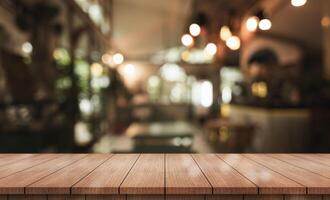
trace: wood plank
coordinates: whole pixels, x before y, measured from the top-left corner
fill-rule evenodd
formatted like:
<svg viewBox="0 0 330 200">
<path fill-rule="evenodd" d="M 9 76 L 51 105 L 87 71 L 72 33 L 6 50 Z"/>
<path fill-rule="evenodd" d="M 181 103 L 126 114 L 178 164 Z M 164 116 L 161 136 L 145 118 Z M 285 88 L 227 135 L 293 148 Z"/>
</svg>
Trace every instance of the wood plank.
<svg viewBox="0 0 330 200">
<path fill-rule="evenodd" d="M 240 174 L 234 169 L 222 160 L 217 157 L 216 155 L 212 154 L 193 154 L 192 156 L 212 186 L 213 188 L 213 194 L 258 194 L 258 188 L 251 182 Z"/>
<path fill-rule="evenodd" d="M 7 165 L 15 162 L 20 161 L 24 159 L 26 159 L 31 157 L 36 154 L 1 154 L 0 162 L 0 166 Z"/>
<path fill-rule="evenodd" d="M 9 196 L 5 195 L 0 195 L 0 200 L 7 200 L 7 197 Z"/>
<path fill-rule="evenodd" d="M 325 177 L 330 178 L 330 167 L 313 161 L 309 160 L 307 155 L 302 157 L 297 156 L 289 154 L 271 154 L 270 156 L 281 160 L 297 167 L 303 168 L 304 169 L 318 174 Z"/>
<path fill-rule="evenodd" d="M 259 194 L 306 194 L 306 188 L 303 186 L 287 178 L 282 175 L 271 170 L 266 167 L 259 164 L 241 155 L 237 154 L 218 154 L 219 157 L 234 168 L 241 174 L 258 186 L 259 190 Z"/>
<path fill-rule="evenodd" d="M 142 154 L 138 159 L 133 167 L 123 182 L 120 187 L 120 194 L 143 194 L 145 195 L 150 194 L 164 194 L 164 185 L 165 187 L 164 180 L 164 165 L 165 159 L 163 154 Z"/>
<path fill-rule="evenodd" d="M 119 187 L 137 159 L 139 155 L 137 154 L 119 154 L 112 157 L 99 167 L 72 187 L 72 193 L 75 194 L 119 194 Z"/>
<path fill-rule="evenodd" d="M 285 195 L 285 200 L 322 200 L 322 195 Z"/>
<path fill-rule="evenodd" d="M 301 168 L 292 165 L 275 158 L 268 155 L 264 155 L 246 154 L 245 156 L 253 160 L 258 163 L 263 165 L 289 178 L 307 187 L 307 193 L 310 194 L 330 194 L 330 179 L 328 179 L 319 175 Z"/>
<path fill-rule="evenodd" d="M 328 153 L 318 153 L 320 154 L 316 154 L 314 155 L 318 155 L 318 156 L 330 159 L 330 154 Z"/>
<path fill-rule="evenodd" d="M 126 195 L 86 195 L 86 200 L 126 200 Z"/>
<path fill-rule="evenodd" d="M 242 195 L 207 195 L 205 199 L 208 200 L 243 200 L 244 198 L 244 196 Z"/>
<path fill-rule="evenodd" d="M 166 198 L 166 200 L 205 200 L 205 196 L 203 195 L 167 195 Z"/>
<path fill-rule="evenodd" d="M 1 179 L 0 180 L 0 194 L 24 194 L 24 187 L 29 185 L 54 172 L 88 155 L 80 154 L 63 154 L 58 157 L 54 159 L 36 166 L 27 169 L 16 173 Z"/>
<path fill-rule="evenodd" d="M 47 195 L 9 195 L 8 198 L 8 200 L 47 200 Z"/>
<path fill-rule="evenodd" d="M 85 196 L 83 195 L 48 195 L 47 198 L 47 200 L 85 200 Z"/>
<path fill-rule="evenodd" d="M 186 154 L 166 154 L 166 194 L 186 194 L 184 195 L 195 194 L 201 195 L 204 194 L 212 194 L 212 188 L 211 186 L 196 163 L 190 155 Z"/>
<path fill-rule="evenodd" d="M 330 195 L 324 195 L 323 198 L 323 200 L 330 200 Z"/>
<path fill-rule="evenodd" d="M 313 162 L 322 164 L 328 166 L 330 166 L 330 158 L 322 157 L 324 156 L 319 156 L 319 154 L 292 154 L 295 156 L 309 160 L 313 161 Z"/>
<path fill-rule="evenodd" d="M 284 196 L 282 195 L 246 195 L 245 197 L 244 195 L 244 200 L 284 200 Z"/>
<path fill-rule="evenodd" d="M 163 195 L 127 195 L 127 200 L 164 200 L 165 198 L 165 196 Z"/>
<path fill-rule="evenodd" d="M 105 154 L 89 154 L 89 155 L 65 168 L 62 169 L 26 187 L 25 192 L 28 194 L 70 194 L 71 185 L 72 186 L 87 175 L 101 164 L 111 157 L 111 155 Z"/>
<path fill-rule="evenodd" d="M 59 156 L 55 154 L 36 154 L 26 159 L 21 160 L 18 162 L 16 162 L 6 165 L 0 167 L 0 178 L 3 178 L 11 175 L 18 172 L 22 171 L 40 164 L 47 161 L 54 159 Z"/>
</svg>

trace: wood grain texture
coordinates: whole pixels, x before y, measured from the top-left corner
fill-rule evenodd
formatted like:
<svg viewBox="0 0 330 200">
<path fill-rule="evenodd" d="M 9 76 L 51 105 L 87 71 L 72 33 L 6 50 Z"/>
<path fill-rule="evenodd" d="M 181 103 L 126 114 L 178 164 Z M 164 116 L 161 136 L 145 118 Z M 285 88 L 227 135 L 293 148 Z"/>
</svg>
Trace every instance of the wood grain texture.
<svg viewBox="0 0 330 200">
<path fill-rule="evenodd" d="M 242 195 L 207 195 L 205 199 L 206 200 L 243 200 L 244 198 L 244 196 Z"/>
<path fill-rule="evenodd" d="M 322 200 L 322 195 L 285 195 L 285 200 Z"/>
<path fill-rule="evenodd" d="M 86 200 L 126 200 L 126 195 L 86 195 Z"/>
<path fill-rule="evenodd" d="M 291 180 L 278 173 L 274 172 L 274 171 L 247 158 L 241 155 L 237 154 L 218 154 L 219 157 L 234 168 L 241 174 L 246 177 L 251 181 L 258 186 L 259 190 L 259 194 L 306 194 L 306 188 L 298 183 Z"/>
<path fill-rule="evenodd" d="M 221 200 L 226 199 L 230 200 L 255 199 L 318 200 L 330 200 L 330 176 L 329 167 L 330 154 L 204 154 L 144 154 L 140 155 L 134 154 L 40 154 L 0 154 L 0 160 L 4 165 L 0 166 L 0 200 L 17 199 L 75 199 L 79 200 L 86 199 L 132 200 L 147 199 L 198 199 Z"/>
<path fill-rule="evenodd" d="M 165 198 L 165 196 L 163 195 L 127 195 L 127 200 L 164 200 Z"/>
<path fill-rule="evenodd" d="M 190 195 L 192 196 L 186 195 L 168 195 L 164 198 L 167 200 L 205 200 L 205 196 L 203 195 Z"/>
<path fill-rule="evenodd" d="M 47 161 L 54 159 L 60 155 L 52 154 L 42 154 L 40 155 L 34 155 L 28 158 L 29 159 L 24 159 L 16 162 L 1 166 L 0 169 L 0 178 L 3 178 L 18 172 L 22 171 L 40 164 Z"/>
<path fill-rule="evenodd" d="M 244 195 L 244 200 L 284 200 L 284 196 L 282 195 L 246 195 L 245 197 Z"/>
<path fill-rule="evenodd" d="M 168 200 L 205 200 L 205 196 L 203 195 L 167 195 L 165 199 Z"/>
<path fill-rule="evenodd" d="M 137 154 L 121 154 L 119 155 L 115 155 L 108 160 L 96 169 L 86 177 L 81 180 L 76 184 L 72 188 L 72 193 L 75 194 L 119 194 L 119 187 L 137 159 L 139 155 Z"/>
<path fill-rule="evenodd" d="M 271 157 L 274 155 L 264 155 L 246 154 L 245 156 L 253 160 L 258 163 L 263 165 L 291 179 L 306 187 L 307 187 L 307 193 L 310 194 L 330 194 L 330 179 L 328 179 L 312 172 L 311 172 L 299 167 L 297 167 L 281 160 Z"/>
<path fill-rule="evenodd" d="M 89 155 L 78 161 L 40 180 L 26 187 L 25 192 L 28 194 L 70 194 L 70 188 L 76 183 L 87 175 L 101 164 L 111 157 L 111 155 L 103 154 L 89 154 Z"/>
<path fill-rule="evenodd" d="M 324 195 L 323 198 L 323 200 L 330 200 L 330 195 Z"/>
<path fill-rule="evenodd" d="M 29 185 L 52 173 L 53 173 L 70 164 L 88 155 L 79 154 L 75 154 L 71 155 L 67 154 L 63 154 L 56 158 L 47 162 L 38 165 L 19 172 L 13 174 L 4 178 L 0 179 L 0 194 L 24 194 L 24 188 Z"/>
<path fill-rule="evenodd" d="M 213 189 L 213 194 L 258 194 L 258 188 L 250 181 L 244 177 L 226 163 L 213 154 L 193 154 L 192 156 L 208 180 L 211 184 Z"/>
<path fill-rule="evenodd" d="M 165 186 L 164 182 L 165 178 L 164 174 L 165 166 L 165 161 L 164 154 L 142 154 L 138 159 L 128 174 L 126 178 L 123 182 L 120 187 L 120 194 L 164 194 Z"/>
<path fill-rule="evenodd" d="M 47 200 L 47 195 L 9 195 L 8 198 L 8 200 Z"/>
<path fill-rule="evenodd" d="M 11 163 L 17 162 L 24 159 L 32 157 L 35 154 L 1 154 L 0 161 L 0 166 L 7 165 Z"/>
<path fill-rule="evenodd" d="M 48 195 L 47 198 L 47 200 L 85 200 L 85 196 L 83 195 Z"/>
<path fill-rule="evenodd" d="M 304 159 L 313 161 L 313 162 L 322 164 L 330 167 L 330 158 L 325 157 L 321 156 L 320 156 L 317 154 L 293 154 L 293 155 Z"/>
<path fill-rule="evenodd" d="M 205 194 L 212 194 L 212 188 L 204 175 L 196 163 L 190 155 L 186 154 L 166 154 L 166 194 L 200 194 L 198 195 Z"/>
<path fill-rule="evenodd" d="M 317 153 L 319 154 L 314 154 L 317 155 L 318 157 L 322 157 L 330 159 L 330 153 Z"/>
<path fill-rule="evenodd" d="M 320 157 L 314 157 L 307 155 L 305 155 L 301 157 L 297 154 L 271 154 L 270 156 L 281 160 L 297 167 L 299 167 L 318 174 L 325 177 L 330 178 L 330 166 L 325 165 L 315 161 L 315 159 L 321 160 L 320 159 Z"/>
</svg>

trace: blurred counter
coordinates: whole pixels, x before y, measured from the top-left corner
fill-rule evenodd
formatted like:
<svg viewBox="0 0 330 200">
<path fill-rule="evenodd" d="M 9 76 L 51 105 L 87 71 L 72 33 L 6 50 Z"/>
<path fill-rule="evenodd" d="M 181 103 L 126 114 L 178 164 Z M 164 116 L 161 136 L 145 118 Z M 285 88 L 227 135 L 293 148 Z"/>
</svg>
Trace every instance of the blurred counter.
<svg viewBox="0 0 330 200">
<path fill-rule="evenodd" d="M 305 152 L 309 150 L 311 138 L 310 129 L 310 121 L 311 113 L 309 109 L 295 108 L 274 108 L 270 109 L 266 108 L 261 108 L 246 106 L 230 105 L 228 118 L 231 123 L 250 125 L 254 126 L 254 135 L 253 137 L 250 151 L 257 152 L 264 152 L 268 153 L 275 152 Z"/>
</svg>

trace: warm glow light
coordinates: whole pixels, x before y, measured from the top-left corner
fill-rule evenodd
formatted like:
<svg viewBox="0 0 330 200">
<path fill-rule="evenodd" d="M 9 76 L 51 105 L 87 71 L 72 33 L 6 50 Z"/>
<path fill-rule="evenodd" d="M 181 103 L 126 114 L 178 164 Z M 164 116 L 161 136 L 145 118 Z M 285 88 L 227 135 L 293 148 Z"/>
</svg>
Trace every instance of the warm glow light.
<svg viewBox="0 0 330 200">
<path fill-rule="evenodd" d="M 179 65 L 171 63 L 165 63 L 160 69 L 160 74 L 161 76 L 164 80 L 173 82 L 178 81 L 183 81 L 186 79 L 186 75 L 184 70 Z"/>
<path fill-rule="evenodd" d="M 105 64 L 110 65 L 112 62 L 112 56 L 108 54 L 104 54 L 101 59 L 103 60 L 101 61 Z"/>
<path fill-rule="evenodd" d="M 34 47 L 30 44 L 32 43 L 26 42 L 25 41 L 22 45 L 22 51 L 27 54 L 30 54 L 32 52 L 33 48 Z"/>
<path fill-rule="evenodd" d="M 246 27 L 249 32 L 255 32 L 257 30 L 258 26 L 259 19 L 255 16 L 251 16 L 253 17 L 249 17 L 246 22 Z"/>
<path fill-rule="evenodd" d="M 329 28 L 330 26 L 330 17 L 328 16 L 324 16 L 323 18 L 322 16 L 321 23 L 324 28 Z"/>
<path fill-rule="evenodd" d="M 197 36 L 200 34 L 201 30 L 200 26 L 199 25 L 194 23 L 195 24 L 191 24 L 189 28 L 189 31 L 191 35 L 196 37 Z"/>
<path fill-rule="evenodd" d="M 235 36 L 231 36 L 226 42 L 227 47 L 231 49 L 232 50 L 238 50 L 240 47 L 240 41 L 239 37 Z"/>
<path fill-rule="evenodd" d="M 232 34 L 228 26 L 222 26 L 220 30 L 220 36 L 221 40 L 225 41 L 232 36 Z"/>
<path fill-rule="evenodd" d="M 231 88 L 227 86 L 226 88 L 225 86 L 222 90 L 222 95 L 221 95 L 223 103 L 230 103 L 230 102 L 232 99 L 232 92 Z"/>
<path fill-rule="evenodd" d="M 253 95 L 258 97 L 263 98 L 267 97 L 268 91 L 267 84 L 264 82 L 256 82 L 254 83 L 253 83 L 251 87 L 252 93 Z"/>
<path fill-rule="evenodd" d="M 125 76 L 129 77 L 130 78 L 134 77 L 136 71 L 136 67 L 132 64 L 126 64 L 124 67 L 123 71 Z"/>
<path fill-rule="evenodd" d="M 291 5 L 295 7 L 305 6 L 304 5 L 306 4 L 307 0 L 291 0 Z"/>
<path fill-rule="evenodd" d="M 91 71 L 92 75 L 96 77 L 101 76 L 103 72 L 103 68 L 101 64 L 97 63 L 93 63 L 91 66 Z"/>
<path fill-rule="evenodd" d="M 210 55 L 215 55 L 217 51 L 217 46 L 213 43 L 208 43 L 205 48 L 205 52 Z"/>
<path fill-rule="evenodd" d="M 259 23 L 259 28 L 262 30 L 267 30 L 271 29 L 272 25 L 271 21 L 268 19 L 262 19 Z"/>
<path fill-rule="evenodd" d="M 186 62 L 188 62 L 190 58 L 190 56 L 191 56 L 189 51 L 185 50 L 187 51 L 183 51 L 181 54 L 182 61 L 183 60 Z"/>
<path fill-rule="evenodd" d="M 119 65 L 123 63 L 124 59 L 124 57 L 121 53 L 117 53 L 113 55 L 112 59 L 114 63 L 115 64 Z"/>
<path fill-rule="evenodd" d="M 210 107 L 212 105 L 213 101 L 213 87 L 211 82 L 209 81 L 204 81 L 203 83 L 202 81 L 201 88 L 201 105 L 204 107 Z"/>
<path fill-rule="evenodd" d="M 182 36 L 181 41 L 184 46 L 188 46 L 187 47 L 192 45 L 194 41 L 193 40 L 192 36 L 188 34 L 186 34 Z"/>
</svg>

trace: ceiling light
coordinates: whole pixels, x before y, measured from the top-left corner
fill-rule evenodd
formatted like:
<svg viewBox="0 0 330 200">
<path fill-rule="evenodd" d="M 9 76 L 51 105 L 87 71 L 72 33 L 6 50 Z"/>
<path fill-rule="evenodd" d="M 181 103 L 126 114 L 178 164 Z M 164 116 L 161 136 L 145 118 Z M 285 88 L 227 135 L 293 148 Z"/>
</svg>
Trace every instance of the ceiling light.
<svg viewBox="0 0 330 200">
<path fill-rule="evenodd" d="M 254 32 L 256 31 L 258 27 L 258 23 L 259 21 L 258 17 L 254 16 L 250 17 L 249 17 L 246 22 L 246 27 L 249 32 Z"/>
<path fill-rule="evenodd" d="M 291 5 L 295 7 L 305 6 L 304 5 L 306 4 L 307 0 L 291 0 Z"/>
<path fill-rule="evenodd" d="M 205 52 L 210 55 L 215 55 L 217 51 L 217 46 L 213 43 L 208 43 L 205 48 Z"/>
<path fill-rule="evenodd" d="M 241 44 L 240 41 L 239 37 L 235 36 L 231 36 L 226 42 L 226 46 L 232 50 L 237 50 L 239 49 Z"/>
<path fill-rule="evenodd" d="M 265 30 L 270 30 L 272 26 L 272 24 L 270 20 L 268 19 L 262 19 L 259 23 L 259 28 L 262 30 L 267 31 Z"/>
<path fill-rule="evenodd" d="M 124 56 L 120 53 L 115 53 L 117 54 L 114 54 L 112 58 L 114 63 L 115 64 L 119 65 L 123 63 L 124 59 Z"/>
<path fill-rule="evenodd" d="M 191 35 L 196 37 L 197 36 L 200 34 L 201 30 L 200 26 L 199 25 L 194 23 L 195 24 L 191 24 L 189 28 L 189 31 Z"/>
<path fill-rule="evenodd" d="M 193 40 L 192 36 L 188 34 L 186 34 L 182 36 L 181 41 L 184 46 L 188 46 L 187 47 L 192 45 L 194 41 Z"/>
<path fill-rule="evenodd" d="M 125 76 L 130 77 L 128 78 L 133 78 L 136 72 L 136 68 L 135 65 L 131 64 L 127 64 L 126 66 L 125 64 L 123 71 Z"/>
<path fill-rule="evenodd" d="M 230 36 L 231 38 L 232 34 L 228 26 L 222 26 L 220 30 L 220 36 L 221 40 L 226 41 Z"/>
<path fill-rule="evenodd" d="M 25 42 L 21 45 L 23 46 L 21 47 L 23 52 L 27 54 L 30 54 L 32 52 L 33 48 L 32 44 L 29 42 Z"/>
<path fill-rule="evenodd" d="M 103 55 L 102 58 L 101 57 L 103 63 L 109 65 L 112 63 L 112 56 L 109 54 L 107 53 Z"/>
</svg>

